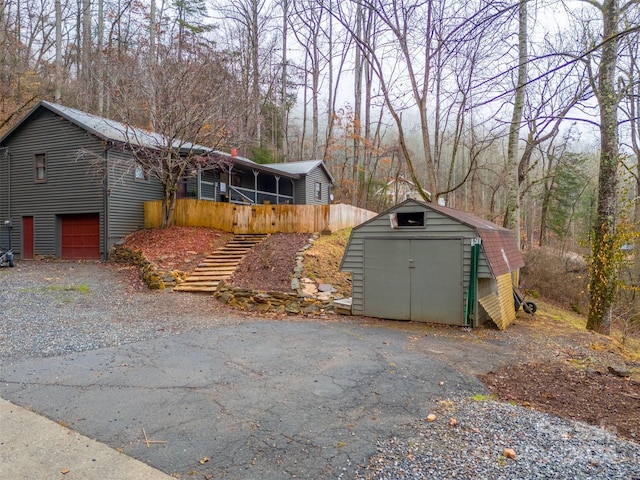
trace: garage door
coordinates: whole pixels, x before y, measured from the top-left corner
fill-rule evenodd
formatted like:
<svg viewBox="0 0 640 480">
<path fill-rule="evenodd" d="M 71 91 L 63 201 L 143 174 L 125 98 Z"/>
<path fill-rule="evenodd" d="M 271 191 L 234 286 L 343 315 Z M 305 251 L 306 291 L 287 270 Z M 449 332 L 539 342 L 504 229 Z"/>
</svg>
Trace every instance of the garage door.
<svg viewBox="0 0 640 480">
<path fill-rule="evenodd" d="M 61 232 L 62 236 L 61 241 L 62 249 L 61 254 L 63 259 L 100 259 L 100 227 L 99 214 L 80 214 L 76 215 L 67 215 L 61 216 Z"/>
<path fill-rule="evenodd" d="M 382 318 L 461 325 L 464 323 L 463 273 L 463 241 L 459 239 L 369 239 L 365 240 L 364 314 Z"/>
</svg>

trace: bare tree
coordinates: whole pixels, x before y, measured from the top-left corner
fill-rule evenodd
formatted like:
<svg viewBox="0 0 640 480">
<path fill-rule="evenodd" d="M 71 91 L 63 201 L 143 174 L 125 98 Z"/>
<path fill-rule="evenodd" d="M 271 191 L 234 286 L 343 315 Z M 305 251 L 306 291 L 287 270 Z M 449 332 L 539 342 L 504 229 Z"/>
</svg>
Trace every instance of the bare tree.
<svg viewBox="0 0 640 480">
<path fill-rule="evenodd" d="M 151 116 L 152 137 L 137 139 L 138 130 L 128 131 L 128 145 L 138 164 L 146 174 L 159 180 L 163 186 L 162 225 L 166 227 L 172 223 L 176 197 L 181 181 L 202 171 L 220 167 L 224 159 L 207 150 L 218 147 L 226 138 L 223 115 L 226 89 L 225 80 L 228 74 L 223 59 L 206 51 L 192 54 L 189 59 L 164 58 L 155 65 L 142 64 L 139 72 L 142 90 L 125 91 L 125 84 L 113 85 L 122 94 L 116 99 L 123 118 L 134 118 L 141 99 L 148 105 L 155 104 L 155 110 L 143 116 Z M 155 99 L 144 96 L 153 94 Z"/>
</svg>

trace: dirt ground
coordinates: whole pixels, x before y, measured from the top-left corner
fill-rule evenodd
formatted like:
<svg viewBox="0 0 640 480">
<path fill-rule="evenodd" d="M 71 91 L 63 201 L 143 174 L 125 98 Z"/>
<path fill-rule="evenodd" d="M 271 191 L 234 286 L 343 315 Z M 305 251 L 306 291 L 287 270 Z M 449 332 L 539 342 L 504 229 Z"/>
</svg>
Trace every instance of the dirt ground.
<svg viewBox="0 0 640 480">
<path fill-rule="evenodd" d="M 517 323 L 504 333 L 489 325 L 474 331 L 472 341 L 505 345 L 516 355 L 517 361 L 478 376 L 499 399 L 603 427 L 635 442 L 640 442 L 640 362 L 637 356 L 623 348 L 611 338 L 588 332 L 582 327 L 566 320 L 571 314 L 538 300 L 540 308 L 534 317 L 519 311 Z M 253 289 L 290 291 L 290 281 L 295 263 L 294 255 L 308 241 L 309 235 L 277 234 L 270 237 L 250 254 L 232 279 L 234 285 Z M 203 248 L 213 248 L 225 239 L 221 231 L 213 233 L 206 229 L 188 229 L 175 233 L 170 230 L 161 235 L 166 241 L 161 243 L 156 235 L 148 235 L 155 240 L 149 245 L 137 238 L 131 238 L 153 262 L 173 251 L 175 268 L 184 268 L 193 265 L 194 251 Z M 342 233 L 342 238 L 336 242 L 321 239 L 308 252 L 308 259 L 305 263 L 305 275 L 326 282 L 334 276 L 339 284 L 346 284 L 338 270 L 341 257 L 334 249 L 345 243 L 347 236 Z M 458 328 L 434 326 L 439 335 L 460 336 L 467 333 Z M 620 377 L 608 371 L 611 366 L 619 366 L 629 371 L 630 377 Z"/>
</svg>

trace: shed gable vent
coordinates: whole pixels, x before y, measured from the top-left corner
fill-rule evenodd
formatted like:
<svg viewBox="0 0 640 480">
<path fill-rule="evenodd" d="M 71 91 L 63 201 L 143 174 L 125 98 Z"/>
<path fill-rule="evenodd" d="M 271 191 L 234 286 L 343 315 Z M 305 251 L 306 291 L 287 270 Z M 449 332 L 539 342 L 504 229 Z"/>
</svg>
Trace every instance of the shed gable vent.
<svg viewBox="0 0 640 480">
<path fill-rule="evenodd" d="M 397 212 L 391 213 L 389 217 L 391 226 L 394 229 L 398 228 L 413 227 L 425 227 L 425 211 L 418 211 L 416 212 Z"/>
</svg>

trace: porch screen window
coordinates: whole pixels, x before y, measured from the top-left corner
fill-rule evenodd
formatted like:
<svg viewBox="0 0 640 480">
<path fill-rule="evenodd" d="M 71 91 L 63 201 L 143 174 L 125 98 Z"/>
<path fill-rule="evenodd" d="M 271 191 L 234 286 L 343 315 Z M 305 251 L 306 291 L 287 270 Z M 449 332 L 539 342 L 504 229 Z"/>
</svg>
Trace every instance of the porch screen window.
<svg viewBox="0 0 640 480">
<path fill-rule="evenodd" d="M 147 170 L 146 172 L 144 168 L 141 164 L 137 164 L 135 168 L 135 180 L 138 181 L 147 181 L 149 180 L 149 176 Z"/>
<path fill-rule="evenodd" d="M 36 181 L 42 182 L 46 181 L 47 177 L 46 166 L 46 154 L 35 154 L 35 177 Z"/>
<path fill-rule="evenodd" d="M 322 198 L 322 186 L 320 182 L 315 182 L 315 197 L 317 200 L 321 200 Z"/>
</svg>

